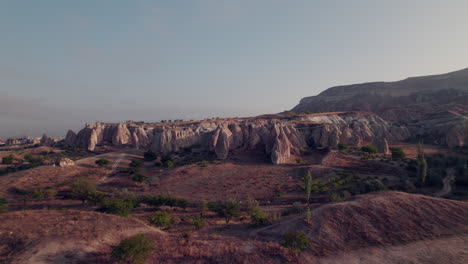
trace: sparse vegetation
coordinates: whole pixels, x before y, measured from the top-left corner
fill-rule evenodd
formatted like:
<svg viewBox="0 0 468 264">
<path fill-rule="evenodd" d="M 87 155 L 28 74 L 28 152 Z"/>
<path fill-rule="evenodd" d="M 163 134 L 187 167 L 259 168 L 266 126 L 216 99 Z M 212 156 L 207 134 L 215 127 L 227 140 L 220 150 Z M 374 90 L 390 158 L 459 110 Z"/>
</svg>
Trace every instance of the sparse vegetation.
<svg viewBox="0 0 468 264">
<path fill-rule="evenodd" d="M 127 198 L 104 198 L 101 203 L 101 206 L 98 210 L 101 212 L 112 214 L 124 217 L 127 217 L 135 207 L 135 203 L 136 202 L 131 199 Z"/>
<path fill-rule="evenodd" d="M 311 172 L 309 171 L 307 171 L 306 175 L 304 177 L 304 184 L 306 199 L 306 200 L 309 205 L 310 200 L 310 196 L 312 191 L 312 179 Z"/>
<path fill-rule="evenodd" d="M 255 227 L 260 227 L 265 225 L 269 223 L 268 215 L 260 208 L 258 207 L 256 207 L 250 210 L 252 211 L 249 213 L 250 219 L 251 217 L 252 225 Z"/>
<path fill-rule="evenodd" d="M 171 223 L 171 218 L 170 214 L 164 211 L 158 211 L 149 217 L 149 219 L 148 219 L 150 224 L 155 226 L 165 228 L 170 227 Z"/>
<path fill-rule="evenodd" d="M 209 209 L 215 212 L 220 216 L 224 218 L 225 218 L 227 225 L 233 217 L 237 217 L 240 216 L 240 204 L 234 201 L 226 201 L 224 202 L 212 202 L 208 204 Z"/>
<path fill-rule="evenodd" d="M 131 168 L 135 168 L 138 169 L 142 167 L 143 167 L 143 162 L 139 160 L 135 160 L 135 159 L 131 161 L 129 165 Z"/>
<path fill-rule="evenodd" d="M 200 166 L 203 167 L 207 167 L 208 165 L 206 161 L 204 159 L 202 162 L 201 160 Z"/>
<path fill-rule="evenodd" d="M 126 239 L 121 241 L 120 244 L 112 248 L 112 256 L 117 259 L 120 263 L 124 263 L 139 264 L 143 263 L 149 255 L 153 249 L 153 245 L 152 242 L 148 236 L 144 234 L 139 234 Z"/>
<path fill-rule="evenodd" d="M 297 164 L 302 164 L 303 163 L 302 159 L 298 158 L 295 159 L 295 160 Z"/>
<path fill-rule="evenodd" d="M 168 160 L 164 162 L 164 167 L 169 168 L 173 168 L 174 166 L 174 164 L 172 160 Z"/>
<path fill-rule="evenodd" d="M 8 204 L 6 199 L 0 197 L 0 213 L 4 213 L 8 211 Z"/>
<path fill-rule="evenodd" d="M 2 158 L 2 163 L 5 164 L 12 164 L 14 160 L 14 156 L 11 154 L 7 156 Z"/>
<path fill-rule="evenodd" d="M 203 227 L 205 223 L 205 219 L 203 217 L 199 216 L 195 216 L 193 217 L 192 218 L 192 224 L 195 226 L 196 230 L 200 230 L 202 227 L 203 229 Z"/>
<path fill-rule="evenodd" d="M 406 154 L 402 148 L 400 147 L 394 147 L 390 149 L 392 150 L 391 151 L 392 159 L 395 160 L 404 160 L 406 158 Z"/>
<path fill-rule="evenodd" d="M 362 146 L 361 149 L 362 151 L 367 153 L 372 154 L 378 153 L 378 150 L 376 146 L 374 145 L 365 145 L 367 146 Z"/>
<path fill-rule="evenodd" d="M 161 195 L 158 195 L 154 196 L 144 196 L 139 198 L 139 202 L 149 204 L 147 205 L 156 206 L 164 206 L 179 207 L 185 209 L 188 205 L 188 201 L 184 199 L 180 199 L 168 196 Z"/>
<path fill-rule="evenodd" d="M 311 242 L 304 232 L 298 231 L 294 232 L 288 232 L 284 234 L 284 242 L 281 244 L 285 247 L 290 249 L 295 253 L 297 253 L 311 246 Z"/>
<path fill-rule="evenodd" d="M 345 150 L 349 148 L 348 144 L 341 142 L 337 144 L 337 146 L 339 150 Z"/>
<path fill-rule="evenodd" d="M 102 158 L 99 159 L 95 161 L 96 162 L 94 163 L 100 167 L 104 167 L 110 164 L 110 161 L 106 159 Z"/>
<path fill-rule="evenodd" d="M 157 157 L 156 153 L 151 150 L 147 150 L 149 151 L 144 152 L 144 159 L 148 161 L 153 161 L 157 159 Z"/>
<path fill-rule="evenodd" d="M 80 200 L 84 203 L 96 192 L 96 188 L 95 184 L 88 180 L 83 178 L 77 180 L 72 184 L 71 189 L 71 194 L 73 198 Z"/>
<path fill-rule="evenodd" d="M 134 174 L 132 178 L 133 181 L 141 183 L 142 182 L 146 181 L 148 178 L 149 177 L 145 174 L 140 172 L 135 174 Z"/>
</svg>

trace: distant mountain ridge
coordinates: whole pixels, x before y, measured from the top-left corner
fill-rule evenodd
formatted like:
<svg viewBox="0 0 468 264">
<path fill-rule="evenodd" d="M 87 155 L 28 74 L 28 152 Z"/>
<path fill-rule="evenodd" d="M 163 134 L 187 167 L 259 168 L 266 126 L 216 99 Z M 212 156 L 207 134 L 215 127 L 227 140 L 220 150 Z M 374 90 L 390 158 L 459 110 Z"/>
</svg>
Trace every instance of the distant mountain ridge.
<svg viewBox="0 0 468 264">
<path fill-rule="evenodd" d="M 367 111 L 375 113 L 387 120 L 408 126 L 414 137 L 425 138 L 433 143 L 451 146 L 463 146 L 467 140 L 465 127 L 468 120 L 468 67 L 461 70 L 443 74 L 408 78 L 400 81 L 392 82 L 373 82 L 332 87 L 315 96 L 305 97 L 291 111 L 298 113 L 309 112 L 354 111 Z"/>
</svg>

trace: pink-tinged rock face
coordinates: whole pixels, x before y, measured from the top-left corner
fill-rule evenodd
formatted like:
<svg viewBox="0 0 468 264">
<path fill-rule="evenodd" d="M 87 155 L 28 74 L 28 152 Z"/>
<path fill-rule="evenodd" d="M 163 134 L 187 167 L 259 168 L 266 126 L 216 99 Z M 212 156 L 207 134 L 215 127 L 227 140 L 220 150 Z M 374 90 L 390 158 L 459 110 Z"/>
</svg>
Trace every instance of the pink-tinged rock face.
<svg viewBox="0 0 468 264">
<path fill-rule="evenodd" d="M 67 134 L 66 142 L 71 145 L 84 147 L 92 152 L 97 145 L 131 146 L 136 148 L 151 149 L 158 153 L 166 154 L 178 152 L 190 149 L 213 152 L 221 159 L 226 159 L 233 150 L 246 150 L 261 149 L 271 156 L 271 161 L 275 164 L 287 163 L 292 155 L 298 155 L 311 149 L 335 146 L 340 142 L 345 142 L 352 145 L 375 142 L 382 153 L 388 153 L 388 142 L 395 142 L 406 139 L 410 134 L 406 128 L 392 125 L 375 115 L 368 113 L 337 113 L 335 114 L 313 115 L 309 117 L 303 117 L 299 120 L 261 119 L 257 118 L 207 121 L 187 124 L 183 123 L 170 125 L 166 124 L 143 124 L 137 125 L 133 123 L 118 124 L 98 123 L 94 125 L 89 125 L 76 135 L 72 131 Z"/>
</svg>

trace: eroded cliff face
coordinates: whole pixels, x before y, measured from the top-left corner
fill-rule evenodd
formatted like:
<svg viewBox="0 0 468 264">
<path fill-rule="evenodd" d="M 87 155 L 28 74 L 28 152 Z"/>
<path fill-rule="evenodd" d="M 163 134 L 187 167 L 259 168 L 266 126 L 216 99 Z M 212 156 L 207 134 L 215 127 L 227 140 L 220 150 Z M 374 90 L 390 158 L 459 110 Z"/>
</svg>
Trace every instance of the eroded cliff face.
<svg viewBox="0 0 468 264">
<path fill-rule="evenodd" d="M 313 149 L 335 146 L 341 141 L 352 145 L 360 145 L 377 142 L 382 152 L 388 152 L 388 143 L 404 140 L 410 135 L 408 129 L 390 124 L 374 114 L 359 112 L 351 112 L 349 113 L 337 113 L 306 115 L 291 117 L 277 115 L 275 116 L 238 119 L 223 119 L 211 121 L 189 122 L 166 124 L 146 124 L 124 123 L 117 124 L 103 123 L 89 124 L 77 134 L 72 131 L 68 132 L 65 142 L 70 145 L 85 148 L 91 152 L 99 145 L 125 146 L 138 148 L 151 149 L 158 153 L 167 154 L 190 150 L 213 152 L 221 159 L 226 159 L 232 151 L 253 150 L 261 150 L 270 155 L 272 163 L 279 164 L 288 162 L 292 155 L 298 155 Z"/>
<path fill-rule="evenodd" d="M 377 82 L 331 87 L 318 95 L 304 98 L 291 110 L 297 113 L 308 112 L 339 111 L 367 111 L 375 113 L 386 120 L 404 125 L 409 128 L 413 137 L 428 143 L 444 145 L 451 147 L 466 146 L 467 134 L 465 128 L 468 122 L 468 68 L 445 74 L 409 78 L 395 82 Z"/>
</svg>

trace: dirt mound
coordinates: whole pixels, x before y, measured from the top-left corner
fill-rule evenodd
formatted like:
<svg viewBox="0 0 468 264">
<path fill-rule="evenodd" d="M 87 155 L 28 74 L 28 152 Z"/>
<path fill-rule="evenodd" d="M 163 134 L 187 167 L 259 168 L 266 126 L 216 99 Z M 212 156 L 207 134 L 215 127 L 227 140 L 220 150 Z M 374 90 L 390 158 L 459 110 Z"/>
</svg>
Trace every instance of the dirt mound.
<svg viewBox="0 0 468 264">
<path fill-rule="evenodd" d="M 107 254 L 103 257 L 102 252 L 108 253 L 111 245 L 115 245 L 122 239 L 138 233 L 158 233 L 159 231 L 138 220 L 99 213 L 69 210 L 59 211 L 36 210 L 34 211 L 19 211 L 0 215 L 0 263 L 79 263 L 86 259 L 86 263 L 94 258 L 90 263 L 97 263 L 106 262 Z"/>
<path fill-rule="evenodd" d="M 324 254 L 330 251 L 352 249 L 372 246 L 393 245 L 445 236 L 468 233 L 468 204 L 466 203 L 398 192 L 387 192 L 370 195 L 360 196 L 351 201 L 323 206 L 313 212 L 312 237 L 315 242 L 321 248 L 314 248 L 315 253 Z"/>
<path fill-rule="evenodd" d="M 312 211 L 312 224 L 305 224 L 303 215 L 262 230 L 259 235 L 280 239 L 283 234 L 288 231 L 301 230 L 307 233 L 313 243 L 309 254 L 319 257 L 329 256 L 340 253 L 369 248 L 383 248 L 408 244 L 419 241 L 441 240 L 455 236 L 468 236 L 468 203 L 435 198 L 419 195 L 397 192 L 385 192 L 359 196 L 347 201 L 323 206 Z M 463 243 L 458 246 L 463 247 Z"/>
</svg>

